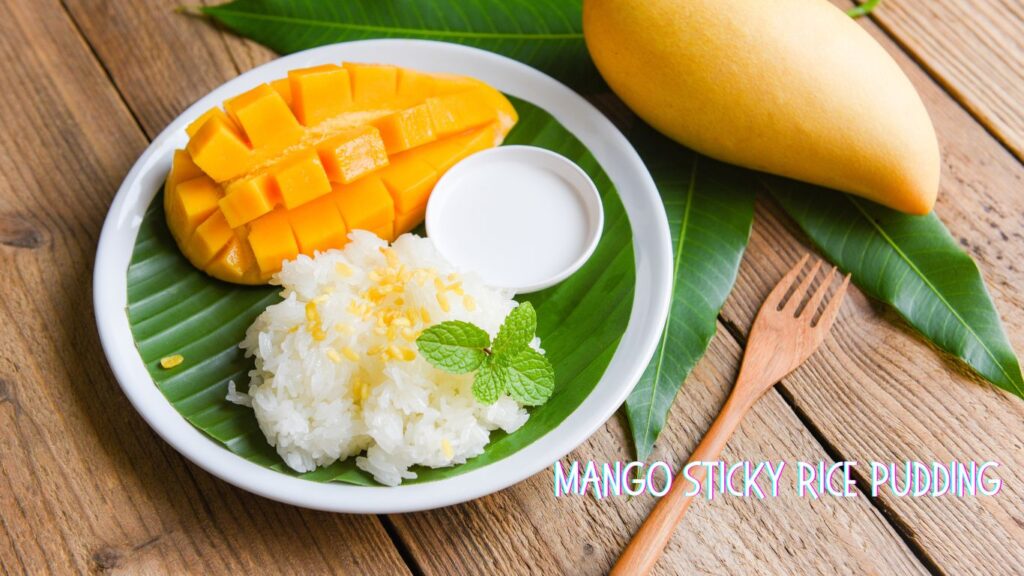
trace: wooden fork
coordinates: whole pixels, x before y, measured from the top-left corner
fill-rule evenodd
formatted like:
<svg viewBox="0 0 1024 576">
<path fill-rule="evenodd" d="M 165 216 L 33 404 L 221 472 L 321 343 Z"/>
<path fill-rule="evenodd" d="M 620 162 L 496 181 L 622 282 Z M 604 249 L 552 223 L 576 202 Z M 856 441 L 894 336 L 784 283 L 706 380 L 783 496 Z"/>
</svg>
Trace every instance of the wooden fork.
<svg viewBox="0 0 1024 576">
<path fill-rule="evenodd" d="M 691 455 L 689 463 L 717 461 L 727 442 L 756 401 L 777 382 L 804 362 L 820 345 L 832 326 L 844 297 L 850 278 L 848 273 L 815 322 L 816 314 L 833 281 L 836 271 L 834 266 L 804 306 L 800 306 L 821 266 L 821 261 L 816 262 L 800 283 L 791 290 L 809 258 L 805 256 L 781 279 L 762 305 L 752 327 L 739 373 L 733 390 L 709 431 Z M 614 576 L 645 575 L 652 569 L 692 500 L 693 495 L 684 495 L 693 483 L 685 483 L 680 473 L 675 479 L 669 492 L 661 498 L 620 557 L 610 573 Z M 702 484 L 707 468 L 700 466 L 692 469 L 689 475 Z"/>
</svg>

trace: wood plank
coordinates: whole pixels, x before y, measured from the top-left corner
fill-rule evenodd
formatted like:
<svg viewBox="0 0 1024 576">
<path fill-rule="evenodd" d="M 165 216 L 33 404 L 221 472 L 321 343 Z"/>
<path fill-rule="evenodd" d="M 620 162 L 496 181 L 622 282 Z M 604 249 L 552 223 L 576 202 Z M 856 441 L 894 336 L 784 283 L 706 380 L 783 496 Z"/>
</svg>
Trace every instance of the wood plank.
<svg viewBox="0 0 1024 576">
<path fill-rule="evenodd" d="M 68 0 L 65 5 L 149 137 L 153 138 L 189 105 L 238 73 L 235 63 L 226 48 L 224 35 L 202 18 L 179 13 L 177 9 L 183 2 L 163 0 L 123 4 L 92 0 Z"/>
<path fill-rule="evenodd" d="M 871 17 L 896 40 L 980 122 L 1020 159 L 1024 160 L 1024 81 L 1024 4 L 1014 0 L 977 0 L 970 2 L 959 2 L 955 0 L 885 0 Z"/>
<path fill-rule="evenodd" d="M 391 516 L 392 522 L 425 574 L 605 574 L 655 502 L 652 496 L 596 498 L 592 496 L 553 497 L 553 473 L 550 468 L 513 487 L 476 501 L 431 512 Z M 655 574 L 899 574 L 926 572 L 884 519 L 864 498 L 825 498 L 818 500 L 796 496 L 791 476 L 785 476 L 779 498 L 724 498 L 695 502 L 658 565 Z M 666 460 L 676 469 L 696 445 L 721 406 L 737 372 L 740 350 L 726 330 L 720 330 L 704 360 L 700 363 L 675 404 L 651 461 Z M 756 405 L 722 456 L 729 463 L 741 460 L 830 461 L 779 395 L 771 391 Z M 598 463 L 627 460 L 633 450 L 623 418 L 616 416 L 562 462 L 593 460 Z"/>
<path fill-rule="evenodd" d="M 546 560 L 532 559 L 533 567 L 560 567 L 564 570 L 598 572 L 607 567 L 625 540 L 626 535 L 639 524 L 643 512 L 635 512 L 632 529 L 623 529 L 613 542 L 609 542 L 602 531 L 596 530 L 589 532 L 583 530 L 571 531 L 569 536 L 559 535 L 560 531 L 549 527 L 553 525 L 549 517 L 532 524 L 526 521 L 519 522 L 515 530 L 508 528 L 502 530 L 491 525 L 505 521 L 507 515 L 528 516 L 538 514 L 537 508 L 542 510 L 553 507 L 550 500 L 537 501 L 538 495 L 546 495 L 550 487 L 550 478 L 544 473 L 519 486 L 476 503 L 472 503 L 442 511 L 410 516 L 396 517 L 394 521 L 403 539 L 413 548 L 416 558 L 433 571 L 442 571 L 453 566 L 494 568 L 494 564 L 488 561 L 485 554 L 477 554 L 481 550 L 487 550 L 485 544 L 495 541 L 488 536 L 480 536 L 474 541 L 472 531 L 459 531 L 458 527 L 460 522 L 469 524 L 484 531 L 483 534 L 501 537 L 534 545 L 544 544 L 549 550 L 538 554 L 538 558 L 546 558 Z M 963 515 L 957 515 L 942 517 L 937 524 L 924 533 L 927 538 L 921 539 L 918 524 L 922 522 L 938 522 L 933 518 L 919 515 L 910 519 L 914 522 L 910 528 L 915 544 L 923 547 L 933 558 L 946 559 L 942 554 L 937 554 L 934 549 L 945 547 L 944 554 L 953 554 L 951 547 L 957 544 L 940 538 L 942 530 L 949 530 L 961 532 L 970 531 L 963 527 L 970 525 Z M 763 260 L 770 263 L 764 266 L 765 270 L 748 271 L 750 261 L 760 261 L 764 256 L 766 239 L 756 240 L 744 271 L 744 285 L 740 286 L 740 294 L 732 300 L 739 301 L 748 300 L 752 302 L 759 301 L 741 293 L 744 289 L 752 293 L 751 286 L 755 288 L 763 287 L 750 280 L 751 276 L 757 277 L 757 272 L 763 272 L 765 283 L 773 282 L 778 277 L 773 274 L 778 271 L 782 262 L 774 262 L 769 258 Z M 717 563 L 724 562 L 728 558 L 721 558 L 733 543 L 725 539 L 712 536 L 704 536 L 712 545 L 701 547 L 704 553 L 711 555 L 709 560 L 707 556 L 701 562 L 701 571 L 710 565 L 709 571 L 728 572 L 727 568 Z M 596 519 L 605 518 L 607 502 L 596 504 L 572 505 L 564 517 Z M 607 427 L 619 427 L 608 448 L 604 450 L 604 459 L 615 459 L 629 453 L 628 443 L 621 430 L 621 423 L 614 420 Z M 953 151 L 954 161 L 949 160 L 951 152 L 947 149 L 947 172 L 954 171 L 954 178 L 964 178 L 960 175 L 963 163 L 970 164 L 975 160 L 969 154 L 966 146 L 962 151 Z M 234 44 L 233 52 L 237 62 L 245 62 L 246 51 L 253 50 L 257 55 L 249 61 L 256 63 L 267 57 L 250 48 L 250 43 L 237 40 L 229 36 L 225 41 Z M 960 181 L 961 189 L 982 189 L 987 186 L 986 179 L 992 175 L 983 170 L 977 170 L 977 166 L 969 181 Z M 573 533 L 586 534 L 595 534 L 588 543 L 592 546 L 572 547 L 574 543 L 563 539 L 572 537 Z M 515 555 L 507 549 L 503 548 L 498 553 L 493 551 L 494 557 L 505 557 L 508 563 L 521 562 L 522 550 L 515 550 Z M 695 445 L 695 440 L 704 429 L 701 425 L 696 425 L 688 432 L 679 433 L 686 439 L 691 439 L 686 449 Z M 1019 211 L 1015 213 L 999 213 L 991 218 L 995 225 L 1002 225 L 1012 220 Z M 980 543 L 987 540 L 983 530 L 988 526 L 979 529 L 980 534 L 968 535 L 967 538 L 972 547 L 977 548 Z M 759 238 L 762 223 L 772 223 L 771 209 L 762 207 L 759 214 L 760 220 L 758 231 Z M 991 221 L 971 217 L 963 226 L 982 228 L 989 225 Z M 519 532 L 537 530 L 545 526 L 544 538 L 524 536 Z M 738 438 L 733 449 L 744 457 L 750 457 L 747 451 Z M 905 334 L 895 330 L 895 334 L 888 334 L 886 341 L 909 339 Z M 916 454 L 917 446 L 906 446 L 900 445 L 895 448 L 911 455 Z M 794 249 L 796 240 L 790 236 L 782 244 L 790 253 Z M 941 100 L 946 97 L 941 94 L 925 101 L 934 115 L 935 105 L 932 100 Z M 819 405 L 813 415 L 815 425 L 819 426 L 821 413 L 825 410 Z M 780 451 L 774 447 L 769 447 L 762 453 L 779 458 Z M 803 412 L 806 408 L 800 395 L 795 400 L 797 408 Z M 689 394 L 695 383 L 701 380 L 695 375 L 684 394 Z M 572 506 L 582 506 L 585 515 L 575 516 L 571 513 L 577 509 Z M 903 521 L 902 510 L 898 508 L 890 508 L 899 520 Z M 874 322 L 888 328 L 887 318 L 876 318 Z M 945 396 L 938 394 L 929 403 L 947 401 Z M 949 378 L 944 366 L 940 364 L 939 373 L 943 378 Z M 741 322 L 743 317 L 732 313 L 730 320 Z M 974 392 L 975 383 L 959 384 Z M 427 531 L 434 524 L 442 526 L 442 530 Z M 599 553 L 602 557 L 598 560 L 587 560 L 590 556 Z M 940 210 L 940 214 L 945 210 L 944 206 L 951 201 L 944 198 Z M 833 394 L 828 398 L 835 406 L 837 395 Z M 771 242 L 780 241 L 775 235 L 768 236 Z M 691 522 L 700 508 L 695 508 L 690 517 Z M 563 502 L 570 502 L 562 500 L 557 502 L 557 509 L 562 509 Z M 680 397 L 680 405 L 685 405 L 687 396 Z M 972 558 L 957 565 L 961 567 L 968 565 Z M 703 426 L 710 421 L 710 407 Z M 792 389 L 787 381 L 786 394 L 792 393 Z M 674 414 L 672 422 L 676 422 L 681 416 Z M 758 294 L 758 299 L 767 293 L 766 289 Z M 966 234 L 974 234 L 975 230 L 965 229 Z M 680 460 L 685 455 L 681 450 L 677 456 Z M 765 504 L 755 503 L 754 507 L 763 508 Z M 763 438 L 767 434 L 755 434 L 756 438 Z M 715 516 L 715 524 L 720 523 L 720 516 Z M 559 548 L 564 548 L 569 551 L 563 555 Z M 948 97 L 941 106 L 949 106 Z M 905 382 L 899 381 L 897 386 L 907 386 Z M 465 542 L 469 542 L 476 547 L 475 551 Z M 422 516 L 435 521 L 419 520 Z M 745 503 L 729 501 L 729 505 Z M 874 378 L 875 374 L 870 374 L 864 378 Z M 427 540 L 428 544 L 418 545 L 416 544 Z M 862 383 L 859 388 L 867 387 L 867 383 Z M 1018 425 L 1019 417 L 1011 424 Z M 1019 338 L 1014 338 L 1020 349 Z M 863 427 L 863 418 L 857 421 Z M 982 250 L 988 249 L 986 245 L 978 249 Z M 816 380 L 815 385 L 820 387 L 821 383 Z M 527 507 L 523 502 L 533 503 Z M 909 65 L 905 60 L 900 62 L 905 65 Z M 757 246 L 761 246 L 761 252 L 758 252 Z M 990 210 L 1000 210 L 990 206 Z M 889 43 L 888 47 L 893 50 L 893 46 Z M 598 442 L 596 437 L 591 443 Z M 785 538 L 780 538 L 780 542 L 784 542 Z M 577 570 L 582 565 L 585 569 Z M 900 377 L 907 378 L 906 373 Z M 890 503 L 883 501 L 887 507 Z M 442 545 L 428 543 L 431 541 Z M 903 413 L 898 417 L 906 417 Z M 1004 513 L 1003 520 L 1008 517 Z M 1019 329 L 1014 334 L 1020 334 Z M 849 456 L 845 451 L 843 456 Z M 457 539 L 453 534 L 459 534 Z M 686 538 L 680 535 L 679 539 Z M 966 122 L 971 122 L 967 117 Z M 601 450 L 594 453 L 600 454 Z M 846 446 L 836 445 L 842 448 Z M 734 525 L 731 529 L 737 529 Z M 961 534 L 956 535 L 963 538 Z"/>
<path fill-rule="evenodd" d="M 606 539 L 599 552 L 596 544 L 577 543 L 570 549 L 575 556 L 564 556 L 535 534 L 536 528 L 521 532 L 515 522 L 505 520 L 506 516 L 519 517 L 523 512 L 520 502 L 531 502 L 526 510 L 544 510 L 551 507 L 545 496 L 549 494 L 550 485 L 544 485 L 546 474 L 540 474 L 528 483 L 483 500 L 433 513 L 393 517 L 392 521 L 404 543 L 413 550 L 415 560 L 431 572 L 459 571 L 469 573 L 484 571 L 515 572 L 528 557 L 531 568 L 549 567 L 558 572 L 577 572 L 576 561 L 590 558 L 584 571 L 598 573 L 606 569 L 627 537 L 639 523 L 651 502 L 619 503 L 614 513 L 602 508 L 605 504 L 584 500 L 559 502 L 571 507 L 562 514 L 539 517 L 535 521 L 544 523 L 543 535 L 556 534 L 582 505 L 584 515 L 598 524 L 591 528 L 590 540 Z M 778 503 L 767 515 L 757 506 L 737 501 L 732 530 L 748 525 L 748 519 L 756 525 L 767 523 L 792 527 L 792 532 L 779 534 L 779 543 L 788 537 L 794 542 L 807 542 L 806 532 L 823 535 L 817 545 L 802 545 L 799 552 L 774 553 L 769 545 L 759 545 L 757 555 L 746 552 L 734 560 L 718 545 L 725 543 L 735 549 L 733 532 L 725 531 L 716 536 L 715 545 L 704 547 L 706 557 L 701 561 L 709 573 L 727 573 L 730 567 L 744 566 L 760 556 L 772 559 L 779 572 L 796 570 L 803 563 L 810 562 L 825 569 L 855 566 L 904 572 L 920 570 L 920 566 L 877 513 L 867 505 L 835 506 L 822 503 L 796 508 Z M 260 63 L 272 56 L 249 42 L 227 35 L 225 39 L 236 63 L 243 67 Z M 615 433 L 602 435 L 605 459 L 621 458 L 630 452 L 620 421 L 614 420 L 609 425 Z M 788 434 L 800 436 L 806 443 L 799 448 L 816 459 L 822 457 L 777 396 L 771 405 L 788 420 Z M 705 409 L 700 421 L 690 420 L 689 438 L 697 438 L 696 429 L 707 425 L 726 388 L 720 384 L 712 394 L 702 398 Z M 867 558 L 862 549 L 853 544 L 842 554 L 824 553 L 833 543 L 827 539 L 837 533 L 841 542 L 870 543 L 871 547 L 889 551 L 883 558 Z M 630 513 L 631 527 L 620 525 L 610 532 L 616 539 L 610 542 L 599 527 L 616 526 L 617 518 L 624 513 Z M 824 507 L 827 528 L 818 527 L 823 521 L 816 515 L 803 519 L 807 506 Z M 755 542 L 759 529 L 747 528 L 744 542 Z M 723 385 L 731 374 L 718 376 Z M 486 542 L 503 542 L 496 548 Z M 765 449 L 761 453 L 774 455 L 773 450 Z M 735 365 L 735 348 L 730 362 Z M 681 558 L 681 550 L 673 552 Z"/>
<path fill-rule="evenodd" d="M 276 58 L 277 54 L 266 47 L 230 32 L 226 28 L 218 27 L 221 36 L 231 58 L 240 72 L 245 71 Z M 223 3 L 219 0 L 203 0 L 203 5 L 214 5 Z M 204 20 L 201 16 L 196 16 L 196 20 L 203 20 L 207 25 L 216 26 L 212 20 Z"/>
<path fill-rule="evenodd" d="M 5 273 L 0 288 L 0 566 L 0 573 L 56 573 L 114 571 L 155 573 L 332 572 L 396 574 L 409 572 L 378 520 L 373 517 L 349 517 L 309 512 L 267 501 L 229 486 L 186 462 L 151 431 L 130 405 L 106 367 L 89 305 L 93 256 L 101 224 L 118 183 L 148 142 L 70 19 L 57 1 L 3 2 L 0 24 L 0 66 L 15 98 L 0 99 L 0 231 L 0 267 Z"/>
<path fill-rule="evenodd" d="M 878 501 L 904 530 L 909 540 L 937 565 L 951 573 L 1008 573 L 1024 563 L 1024 452 L 1019 441 L 1024 433 L 1024 402 L 962 373 L 960 368 L 938 353 L 897 319 L 895 314 L 854 290 L 833 332 L 834 336 L 801 371 L 786 379 L 781 388 L 797 410 L 840 458 L 865 462 L 998 460 L 998 474 L 1004 483 L 1001 493 L 991 498 L 897 498 L 885 492 Z M 1017 352 L 1024 351 L 1024 297 L 1019 288 L 1024 282 L 1024 197 L 1020 196 L 1024 167 L 938 85 L 875 26 L 865 21 L 867 28 L 892 52 L 918 89 L 935 122 L 943 154 L 943 175 L 937 213 L 980 265 Z M 759 204 L 753 237 L 736 288 L 723 313 L 725 320 L 746 332 L 760 303 L 777 280 L 809 246 L 772 202 Z"/>
</svg>

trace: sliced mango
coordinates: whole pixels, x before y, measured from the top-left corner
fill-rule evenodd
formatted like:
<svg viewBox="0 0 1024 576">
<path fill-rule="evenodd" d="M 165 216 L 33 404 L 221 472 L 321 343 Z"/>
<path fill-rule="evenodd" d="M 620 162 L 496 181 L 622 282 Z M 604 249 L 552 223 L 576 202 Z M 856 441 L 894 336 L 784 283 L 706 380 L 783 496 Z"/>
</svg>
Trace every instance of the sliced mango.
<svg viewBox="0 0 1024 576">
<path fill-rule="evenodd" d="M 297 241 L 298 248 L 300 253 L 312 256 L 315 251 L 322 251 L 345 244 L 347 232 L 345 223 L 335 203 L 331 198 L 321 198 L 288 212 L 288 216 Z"/>
<path fill-rule="evenodd" d="M 395 112 L 376 121 L 374 126 L 378 129 L 387 154 L 395 154 L 433 141 L 438 137 L 435 133 L 429 107 L 426 103 Z"/>
<path fill-rule="evenodd" d="M 234 228 L 249 222 L 271 211 L 279 194 L 277 190 L 275 180 L 271 178 L 269 174 L 260 174 L 255 176 L 235 181 L 227 187 L 225 196 L 219 200 L 219 207 L 224 214 L 229 225 Z"/>
<path fill-rule="evenodd" d="M 435 76 L 414 70 L 410 69 L 399 69 L 397 81 L 397 95 L 401 98 L 416 101 L 422 101 L 435 94 L 436 81 Z"/>
<path fill-rule="evenodd" d="M 389 241 L 394 239 L 395 206 L 392 198 L 381 179 L 375 176 L 369 176 L 346 186 L 336 186 L 329 198 L 335 202 L 349 229 L 359 229 L 372 231 L 382 238 Z"/>
<path fill-rule="evenodd" d="M 168 196 L 165 205 L 168 220 L 175 237 L 181 242 L 187 241 L 192 235 L 194 231 L 216 211 L 221 192 L 217 185 L 207 176 L 201 175 L 197 177 L 177 184 Z"/>
<path fill-rule="evenodd" d="M 197 227 L 189 240 L 187 254 L 194 265 L 202 267 L 209 263 L 219 251 L 227 245 L 234 236 L 232 229 L 227 223 L 222 212 L 214 211 L 204 222 Z"/>
<path fill-rule="evenodd" d="M 336 65 L 323 65 L 314 67 L 289 71 L 288 78 L 290 93 L 293 99 L 292 107 L 298 120 L 305 126 L 314 126 L 326 119 L 334 117 L 351 107 L 352 93 L 348 71 Z"/>
<path fill-rule="evenodd" d="M 440 172 L 422 158 L 415 154 L 396 156 L 389 167 L 381 172 L 380 177 L 390 193 L 394 201 L 396 212 L 407 212 L 421 205 L 425 205 L 433 188 L 440 176 Z"/>
<path fill-rule="evenodd" d="M 248 171 L 254 163 L 252 150 L 228 117 L 219 115 L 212 115 L 196 131 L 190 139 L 186 148 L 196 165 L 217 182 L 221 182 L 240 175 Z"/>
<path fill-rule="evenodd" d="M 374 126 L 361 126 L 363 127 L 349 129 L 322 142 L 316 148 L 328 178 L 331 182 L 349 183 L 387 164 L 388 160 L 386 148 L 379 131 Z"/>
<path fill-rule="evenodd" d="M 278 193 L 285 208 L 295 208 L 309 201 L 328 193 L 332 188 L 326 172 L 318 154 L 313 149 L 304 149 L 290 155 L 275 166 L 272 174 Z"/>
<path fill-rule="evenodd" d="M 271 88 L 275 90 L 290 107 L 294 108 L 293 106 L 292 91 L 289 78 L 282 78 L 270 82 Z"/>
<path fill-rule="evenodd" d="M 176 151 L 165 187 L 165 208 L 169 227 L 180 248 L 193 264 L 219 279 L 242 284 L 266 283 L 288 258 L 344 246 L 350 229 L 368 230 L 389 241 L 421 224 L 431 190 L 444 172 L 468 154 L 499 144 L 517 120 L 515 110 L 505 97 L 491 87 L 470 77 L 431 74 L 384 65 L 344 63 L 292 70 L 287 76 L 251 89 L 202 114 L 185 129 L 190 138 L 186 149 Z"/>
<path fill-rule="evenodd" d="M 241 127 L 253 149 L 281 150 L 298 142 L 303 134 L 302 128 L 286 102 L 279 93 L 266 84 L 262 84 L 251 90 L 226 101 L 224 107 L 230 118 Z"/>
<path fill-rule="evenodd" d="M 427 99 L 426 103 L 434 130 L 439 137 L 457 133 L 494 121 L 497 117 L 497 110 L 487 102 L 482 88 L 479 88 Z"/>
<path fill-rule="evenodd" d="M 189 137 L 193 137 L 198 130 L 212 117 L 217 117 L 229 125 L 233 123 L 222 109 L 218 107 L 214 107 L 205 112 L 186 127 L 186 132 Z"/>
<path fill-rule="evenodd" d="M 421 147 L 416 150 L 416 156 L 432 166 L 441 173 L 446 171 L 461 159 L 476 152 L 492 147 L 497 137 L 498 126 L 493 124 L 480 127 Z"/>
<path fill-rule="evenodd" d="M 280 270 L 283 262 L 296 257 L 300 251 L 286 211 L 278 209 L 258 219 L 251 224 L 247 238 L 254 255 L 261 274 L 269 278 L 269 275 Z"/>
<path fill-rule="evenodd" d="M 247 251 L 247 247 L 238 237 L 232 237 L 227 244 L 206 267 L 211 276 L 220 278 L 227 277 L 243 278 L 252 267 L 251 258 Z"/>
<path fill-rule="evenodd" d="M 204 175 L 203 171 L 193 162 L 190 154 L 185 150 L 180 149 L 175 151 L 172 160 L 172 166 L 165 183 L 165 191 L 172 190 L 180 183 Z"/>
<path fill-rule="evenodd" d="M 397 94 L 398 80 L 398 67 L 384 65 L 347 63 L 343 65 L 350 75 L 352 86 L 352 100 L 358 104 L 366 104 L 383 101 L 393 98 Z"/>
</svg>

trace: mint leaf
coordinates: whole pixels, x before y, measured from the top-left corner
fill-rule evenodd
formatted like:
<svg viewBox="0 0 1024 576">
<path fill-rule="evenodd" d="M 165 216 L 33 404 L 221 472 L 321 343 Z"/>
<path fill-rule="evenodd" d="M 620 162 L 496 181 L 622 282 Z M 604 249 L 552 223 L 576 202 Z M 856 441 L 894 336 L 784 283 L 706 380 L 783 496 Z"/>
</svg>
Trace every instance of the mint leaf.
<svg viewBox="0 0 1024 576">
<path fill-rule="evenodd" d="M 472 392 L 475 398 L 480 402 L 484 404 L 492 404 L 498 400 L 507 388 L 508 372 L 506 368 L 493 362 L 484 362 L 475 373 L 472 388 Z"/>
<path fill-rule="evenodd" d="M 533 406 L 542 404 L 551 396 L 554 386 L 554 371 L 553 367 L 548 359 L 532 348 L 526 348 L 513 356 L 507 367 L 507 385 L 510 396 L 521 404 Z"/>
<path fill-rule="evenodd" d="M 490 344 L 490 337 L 484 330 L 470 323 L 459 321 L 447 321 L 431 327 L 422 332 L 416 341 L 419 350 L 425 359 L 437 368 L 456 374 L 468 373 L 479 368 L 486 358 L 485 350 Z"/>
<path fill-rule="evenodd" d="M 530 302 L 523 302 L 510 312 L 501 326 L 492 346 L 492 350 L 495 355 L 515 354 L 526 348 L 533 339 L 537 328 L 537 318 L 535 310 Z"/>
</svg>

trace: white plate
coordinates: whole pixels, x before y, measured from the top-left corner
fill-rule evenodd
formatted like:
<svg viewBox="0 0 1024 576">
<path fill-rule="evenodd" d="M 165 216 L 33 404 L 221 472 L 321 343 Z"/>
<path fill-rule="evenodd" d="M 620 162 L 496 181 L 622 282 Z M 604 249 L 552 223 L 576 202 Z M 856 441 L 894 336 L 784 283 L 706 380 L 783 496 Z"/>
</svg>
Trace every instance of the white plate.
<svg viewBox="0 0 1024 576">
<path fill-rule="evenodd" d="M 352 42 L 320 47 L 277 59 L 229 81 L 192 105 L 155 139 L 132 168 L 115 197 L 103 226 L 94 271 L 94 301 L 100 338 L 110 366 L 131 403 L 164 440 L 203 469 L 247 491 L 290 504 L 330 511 L 361 513 L 395 513 L 435 508 L 469 500 L 501 490 L 544 469 L 586 440 L 615 412 L 635 385 L 652 356 L 667 315 L 671 289 L 671 243 L 666 215 L 652 178 L 625 137 L 591 104 L 562 84 L 529 66 L 496 54 L 458 45 L 426 41 L 389 39 Z M 587 146 L 610 177 L 623 201 L 634 235 L 636 282 L 633 306 L 627 329 L 604 375 L 586 399 L 558 427 L 513 455 L 474 471 L 437 481 L 397 487 L 365 487 L 334 483 L 318 483 L 288 476 L 245 460 L 205 436 L 178 413 L 153 383 L 135 346 L 127 317 L 127 268 L 144 213 L 167 175 L 173 150 L 186 144 L 185 126 L 209 108 L 260 83 L 283 77 L 291 69 L 344 61 L 388 63 L 432 72 L 454 73 L 478 77 L 502 91 L 544 108 Z"/>
</svg>

